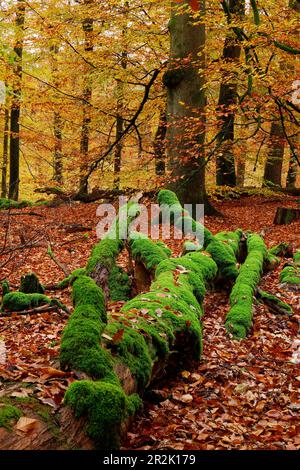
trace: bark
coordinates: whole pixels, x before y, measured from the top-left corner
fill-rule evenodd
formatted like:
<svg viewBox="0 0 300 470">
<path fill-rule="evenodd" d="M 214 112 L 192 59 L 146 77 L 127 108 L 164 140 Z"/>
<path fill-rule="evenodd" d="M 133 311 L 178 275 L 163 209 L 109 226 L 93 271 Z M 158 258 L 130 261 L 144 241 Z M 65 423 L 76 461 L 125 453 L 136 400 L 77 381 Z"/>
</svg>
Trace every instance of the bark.
<svg viewBox="0 0 300 470">
<path fill-rule="evenodd" d="M 291 223 L 296 220 L 300 220 L 300 209 L 286 208 L 282 207 L 278 207 L 277 210 L 273 223 L 276 225 L 286 225 Z"/>
<path fill-rule="evenodd" d="M 9 199 L 18 200 L 19 192 L 19 168 L 20 160 L 19 156 L 20 152 L 20 122 L 19 124 L 21 107 L 22 75 L 23 38 L 25 17 L 25 2 L 22 0 L 18 0 L 15 25 L 16 25 L 16 34 L 14 50 L 15 55 L 14 72 L 12 92 L 12 100 L 10 118 L 10 170 L 9 193 Z"/>
<path fill-rule="evenodd" d="M 204 23 L 199 23 L 199 16 L 196 21 L 191 14 L 191 10 L 184 12 L 177 10 L 179 3 L 186 7 L 190 5 L 204 16 L 205 8 L 205 1 L 193 2 L 189 0 L 183 0 L 179 2 L 173 0 L 171 17 L 169 28 L 171 39 L 170 58 L 169 67 L 163 78 L 168 93 L 167 102 L 167 132 L 166 139 L 168 163 L 168 169 L 170 176 L 168 188 L 176 192 L 181 202 L 194 204 L 206 202 L 205 179 L 205 156 L 204 152 L 205 132 L 205 111 L 206 99 L 203 87 L 205 82 L 204 72 L 205 68 L 205 58 L 204 49 L 206 36 Z"/>
<path fill-rule="evenodd" d="M 88 180 L 85 176 L 88 170 L 90 135 L 91 109 L 90 102 L 92 98 L 92 85 L 93 87 L 92 78 L 91 67 L 89 64 L 85 64 L 85 70 L 83 96 L 85 102 L 83 106 L 82 124 L 81 133 L 80 149 L 81 159 L 80 173 L 79 190 L 79 194 L 88 194 Z M 82 29 L 84 33 L 84 49 L 85 53 L 90 54 L 94 51 L 94 39 L 93 34 L 94 22 L 93 18 L 87 17 L 82 21 Z M 84 0 L 84 4 L 88 7 L 94 3 L 94 0 Z"/>
<path fill-rule="evenodd" d="M 285 142 L 285 138 L 281 122 L 276 120 L 272 122 L 271 127 L 269 142 L 269 147 L 265 169 L 264 174 L 264 181 L 266 185 L 281 187 L 281 183 L 282 169 L 284 153 Z"/>
<path fill-rule="evenodd" d="M 158 127 L 155 136 L 154 142 L 155 162 L 155 169 L 156 175 L 161 176 L 165 175 L 166 171 L 166 163 L 165 146 L 165 142 L 167 130 L 166 113 L 165 111 L 161 111 L 160 114 Z"/>
<path fill-rule="evenodd" d="M 298 169 L 298 165 L 297 161 L 294 156 L 292 152 L 290 152 L 289 168 L 288 171 L 286 183 L 286 187 L 289 189 L 295 189 L 296 187 L 297 175 Z"/>
<path fill-rule="evenodd" d="M 117 80 L 116 92 L 117 96 L 116 131 L 116 140 L 118 143 L 115 148 L 114 159 L 114 188 L 119 189 L 120 185 L 120 175 L 122 160 L 123 143 L 122 138 L 123 133 L 124 129 L 124 120 L 123 116 L 124 112 L 124 84 L 122 78 Z M 122 71 L 125 71 L 127 67 L 127 43 L 126 39 L 127 31 L 127 23 L 122 30 L 122 37 L 123 49 L 121 55 L 121 67 Z M 126 23 L 127 19 L 129 6 L 128 2 L 125 2 L 123 9 L 123 13 Z"/>
<path fill-rule="evenodd" d="M 217 110 L 219 114 L 220 131 L 217 142 L 219 149 L 216 162 L 217 166 L 216 175 L 216 179 L 217 185 L 235 186 L 237 182 L 235 168 L 235 162 L 233 152 L 235 116 L 237 101 L 237 73 L 225 70 L 220 88 L 218 106 Z M 234 68 L 240 58 L 241 52 L 241 44 L 240 40 L 236 38 L 235 34 L 229 31 L 226 37 L 224 46 L 222 59 L 226 68 L 232 64 Z M 228 23 L 236 19 L 240 20 L 245 16 L 245 0 L 230 0 L 228 6 L 229 14 Z M 244 173 L 244 169 L 242 166 L 239 173 Z"/>
<path fill-rule="evenodd" d="M 3 157 L 2 164 L 1 185 L 1 198 L 6 198 L 7 194 L 7 171 L 8 159 L 9 131 L 9 110 L 6 106 L 5 110 L 4 119 L 4 125 L 3 146 Z"/>
<path fill-rule="evenodd" d="M 57 182 L 59 185 L 63 185 L 63 164 L 62 141 L 62 120 L 61 115 L 59 111 L 59 107 L 58 105 L 54 111 L 53 120 L 54 146 L 53 151 L 53 180 Z M 54 43 L 50 47 L 50 52 L 52 63 L 52 73 L 53 79 L 55 86 L 59 86 L 57 75 L 58 68 L 57 65 L 57 55 L 59 51 L 58 45 Z"/>
</svg>

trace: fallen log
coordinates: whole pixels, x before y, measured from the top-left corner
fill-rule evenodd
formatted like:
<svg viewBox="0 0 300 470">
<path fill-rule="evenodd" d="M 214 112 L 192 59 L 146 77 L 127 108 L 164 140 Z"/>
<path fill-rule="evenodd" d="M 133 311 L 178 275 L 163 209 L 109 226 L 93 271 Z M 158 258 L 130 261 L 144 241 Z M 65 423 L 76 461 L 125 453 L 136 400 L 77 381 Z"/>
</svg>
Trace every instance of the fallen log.
<svg viewBox="0 0 300 470">
<path fill-rule="evenodd" d="M 10 292 L 9 292 L 4 295 L 2 301 L 2 308 L 4 317 L 7 312 L 20 312 L 38 308 L 38 307 L 47 305 L 50 307 L 54 307 L 59 308 L 66 312 L 66 313 L 70 313 L 69 309 L 56 298 L 51 298 L 43 294 L 37 293 Z"/>
<path fill-rule="evenodd" d="M 267 255 L 267 249 L 263 239 L 258 234 L 250 234 L 247 241 L 248 254 L 244 264 L 241 266 L 239 274 L 236 280 L 230 295 L 230 303 L 231 307 L 226 317 L 225 325 L 228 333 L 232 334 L 235 339 L 244 339 L 252 327 L 253 307 L 253 298 L 262 274 L 264 265 Z"/>
<path fill-rule="evenodd" d="M 300 219 L 300 209 L 286 208 L 282 207 L 278 207 L 276 213 L 273 224 L 278 225 L 286 225 L 292 223 L 292 222 Z"/>
<path fill-rule="evenodd" d="M 85 430 L 99 448 L 109 449 L 118 447 L 124 425 L 141 405 L 141 400 L 137 394 L 141 394 L 156 379 L 163 376 L 167 366 L 173 363 L 175 356 L 178 364 L 191 359 L 199 359 L 202 347 L 200 319 L 202 315 L 202 303 L 205 293 L 205 284 L 213 280 L 217 272 L 217 266 L 210 256 L 199 253 L 191 253 L 178 259 L 165 259 L 158 264 L 154 280 L 148 293 L 139 295 L 126 303 L 117 315 L 111 315 L 107 323 L 106 318 L 104 296 L 101 289 L 88 276 L 81 276 L 73 283 L 73 297 L 75 309 L 62 336 L 61 349 L 61 366 L 65 369 L 80 370 L 93 380 L 85 380 L 71 384 L 65 396 L 65 405 L 71 408 L 76 418 L 86 417 Z"/>
</svg>

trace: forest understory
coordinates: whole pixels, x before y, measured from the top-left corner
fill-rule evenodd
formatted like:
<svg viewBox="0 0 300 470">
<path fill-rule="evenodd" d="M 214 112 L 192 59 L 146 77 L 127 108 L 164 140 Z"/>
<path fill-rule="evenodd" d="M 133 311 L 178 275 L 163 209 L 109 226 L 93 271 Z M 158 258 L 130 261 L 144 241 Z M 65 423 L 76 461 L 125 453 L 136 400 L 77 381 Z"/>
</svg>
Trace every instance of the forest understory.
<svg viewBox="0 0 300 470">
<path fill-rule="evenodd" d="M 183 370 L 156 383 L 145 393 L 143 410 L 137 415 L 131 425 L 122 449 L 155 450 L 159 449 L 194 450 L 241 449 L 278 449 L 295 450 L 300 449 L 299 431 L 300 427 L 299 371 L 300 353 L 299 324 L 300 306 L 299 293 L 281 290 L 279 286 L 279 273 L 286 261 L 282 258 L 281 265 L 263 277 L 260 288 L 278 296 L 293 307 L 293 316 L 285 316 L 271 313 L 266 306 L 256 302 L 253 328 L 246 340 L 238 341 L 229 337 L 224 326 L 226 313 L 229 309 L 229 292 L 215 290 L 207 293 L 204 304 L 205 312 L 203 319 L 203 352 L 200 363 L 190 363 L 188 370 Z M 83 377 L 79 373 L 60 371 L 59 354 L 61 333 L 70 314 L 51 310 L 36 314 L 14 315 L 0 318 L 0 410 L 5 405 L 14 405 L 22 411 L 5 427 L 0 427 L 0 449 L 70 449 L 74 447 L 60 426 L 60 410 L 65 392 L 70 384 Z M 64 273 L 85 266 L 92 248 L 97 241 L 95 230 L 97 204 L 72 203 L 55 208 L 47 207 L 29 208 L 0 212 L 1 239 L 5 239 L 0 262 L 2 276 L 17 288 L 23 275 L 33 271 L 46 286 L 66 277 Z M 268 247 L 287 241 L 294 249 L 299 249 L 300 222 L 296 221 L 288 225 L 274 226 L 273 221 L 278 205 L 297 208 L 297 198 L 285 196 L 271 197 L 253 196 L 213 203 L 224 217 L 205 217 L 205 226 L 213 233 L 240 228 L 262 234 Z M 50 293 L 72 310 L 71 288 Z M 182 248 L 181 240 L 164 240 L 175 256 L 179 256 Z M 124 302 L 109 301 L 108 313 L 117 313 Z M 125 269 L 128 263 L 126 252 L 122 251 L 117 263 Z M 58 263 L 52 260 L 46 252 L 49 245 Z M 86 449 L 91 445 L 87 440 Z"/>
</svg>

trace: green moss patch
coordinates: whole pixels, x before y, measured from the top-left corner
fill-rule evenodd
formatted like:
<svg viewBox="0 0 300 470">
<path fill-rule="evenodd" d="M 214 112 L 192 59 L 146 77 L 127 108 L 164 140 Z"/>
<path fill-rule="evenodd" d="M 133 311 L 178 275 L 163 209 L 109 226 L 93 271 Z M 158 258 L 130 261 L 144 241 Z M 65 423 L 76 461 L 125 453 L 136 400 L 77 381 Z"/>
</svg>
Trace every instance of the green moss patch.
<svg viewBox="0 0 300 470">
<path fill-rule="evenodd" d="M 11 429 L 12 424 L 18 420 L 22 415 L 22 411 L 18 408 L 14 406 L 10 405 L 6 405 L 0 404 L 0 427 L 3 427 L 9 430 Z"/>
<path fill-rule="evenodd" d="M 2 310 L 6 311 L 17 312 L 35 308 L 45 305 L 53 306 L 57 306 L 63 310 L 68 312 L 68 309 L 57 299 L 52 299 L 43 294 L 33 293 L 35 294 L 28 294 L 21 292 L 11 292 L 4 295 L 2 303 Z"/>
</svg>

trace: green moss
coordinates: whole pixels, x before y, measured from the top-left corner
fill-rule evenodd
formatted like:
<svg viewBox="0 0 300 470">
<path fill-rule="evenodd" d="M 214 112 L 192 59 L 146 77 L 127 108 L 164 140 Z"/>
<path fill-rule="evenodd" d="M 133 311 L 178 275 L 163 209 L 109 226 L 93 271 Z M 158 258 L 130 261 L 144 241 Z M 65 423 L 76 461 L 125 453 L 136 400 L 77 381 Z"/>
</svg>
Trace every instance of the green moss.
<svg viewBox="0 0 300 470">
<path fill-rule="evenodd" d="M 87 274 L 86 273 L 86 269 L 84 268 L 81 268 L 74 270 L 71 274 L 64 279 L 58 283 L 57 287 L 60 289 L 64 289 L 70 286 L 79 276 Z"/>
<path fill-rule="evenodd" d="M 75 309 L 63 331 L 61 342 L 60 355 L 60 360 L 62 368 L 79 370 L 86 373 L 95 378 L 102 378 L 111 375 L 113 366 L 113 361 L 109 353 L 101 348 L 101 335 L 105 327 L 107 319 L 104 296 L 102 291 L 91 278 L 84 276 L 80 276 L 74 281 L 72 295 Z"/>
<path fill-rule="evenodd" d="M 125 301 L 130 298 L 131 290 L 131 280 L 127 273 L 121 268 L 116 266 L 111 269 L 109 275 L 108 284 L 110 295 L 110 299 L 113 301 Z"/>
<path fill-rule="evenodd" d="M 156 243 L 152 241 L 143 235 L 136 232 L 130 234 L 129 244 L 133 258 L 141 261 L 149 271 L 154 271 L 159 263 L 168 257 L 165 251 Z"/>
<path fill-rule="evenodd" d="M 12 422 L 16 421 L 23 415 L 22 411 L 18 408 L 14 406 L 10 405 L 0 405 L 0 427 L 4 427 L 10 431 Z"/>
<path fill-rule="evenodd" d="M 119 440 L 120 436 L 122 423 L 128 418 L 128 416 L 134 414 L 141 405 L 141 400 L 135 395 L 127 397 L 121 387 L 105 382 L 94 382 L 85 380 L 73 383 L 66 392 L 64 403 L 72 408 L 76 417 L 86 416 L 88 418 L 87 433 L 96 443 L 97 447 L 106 450 L 113 450 L 118 448 L 120 444 Z"/>
<path fill-rule="evenodd" d="M 292 263 L 284 267 L 280 274 L 280 282 L 288 286 L 296 287 L 296 289 L 298 289 L 300 284 L 300 251 L 299 251 L 294 254 L 293 261 Z"/>
<path fill-rule="evenodd" d="M 25 201 L 16 201 L 4 198 L 0 198 L 0 210 L 17 209 L 19 209 L 32 206 L 33 205 L 29 202 L 24 200 Z"/>
<path fill-rule="evenodd" d="M 9 281 L 5 280 L 1 282 L 2 288 L 2 296 L 3 296 L 9 293 L 10 292 L 10 288 Z"/>
<path fill-rule="evenodd" d="M 52 299 L 42 294 L 35 293 L 33 294 L 28 294 L 21 292 L 12 292 L 4 295 L 2 305 L 2 309 L 6 311 L 10 311 L 15 312 L 26 310 L 49 304 L 50 307 L 56 305 L 63 310 L 67 311 L 66 307 L 57 299 Z"/>
<path fill-rule="evenodd" d="M 283 242 L 279 244 L 270 248 L 269 251 L 270 254 L 277 256 L 281 256 L 284 254 L 285 254 L 289 247 L 289 244 L 285 242 Z"/>
<path fill-rule="evenodd" d="M 107 319 L 105 307 L 105 300 L 103 292 L 91 278 L 87 276 L 80 276 L 75 280 L 73 284 L 72 295 L 72 299 L 75 307 L 82 306 L 92 306 L 96 308 L 99 314 L 99 317 L 102 322 L 106 323 Z"/>
<path fill-rule="evenodd" d="M 235 280 L 238 275 L 238 270 L 236 264 L 235 251 L 237 253 L 242 232 L 239 228 L 236 232 L 230 232 L 226 237 L 223 231 L 218 237 L 214 237 L 208 229 L 198 222 L 192 219 L 189 215 L 185 214 L 183 208 L 174 192 L 167 190 L 161 190 L 158 195 L 158 202 L 161 207 L 165 206 L 173 209 L 170 211 L 172 212 L 174 225 L 183 230 L 184 234 L 184 228 L 190 226 L 194 233 L 203 234 L 204 238 L 204 246 L 207 252 L 211 254 L 219 268 L 219 277 L 224 281 L 230 281 Z M 197 241 L 201 245 L 202 239 Z"/>
<path fill-rule="evenodd" d="M 258 296 L 270 309 L 272 311 L 275 313 L 285 314 L 290 315 L 293 313 L 291 306 L 284 302 L 275 295 L 273 295 L 261 290 L 258 291 Z"/>
<path fill-rule="evenodd" d="M 163 250 L 167 257 L 170 257 L 172 254 L 172 250 L 168 247 L 165 245 L 165 243 L 159 240 L 160 241 L 156 241 L 156 245 L 160 247 Z"/>
<path fill-rule="evenodd" d="M 252 327 L 253 305 L 253 297 L 263 271 L 263 266 L 268 253 L 263 239 L 258 234 L 250 234 L 247 240 L 248 255 L 244 263 L 241 268 L 230 296 L 230 303 L 231 307 L 226 317 L 226 327 L 228 332 L 232 334 L 236 338 L 241 339 L 245 337 Z"/>
<path fill-rule="evenodd" d="M 20 292 L 27 293 L 27 294 L 32 293 L 37 293 L 44 294 L 45 290 L 35 273 L 31 273 L 29 274 L 25 274 L 27 275 L 21 277 Z"/>
</svg>

